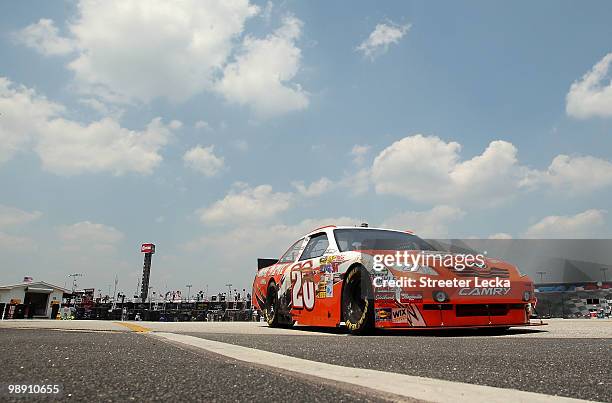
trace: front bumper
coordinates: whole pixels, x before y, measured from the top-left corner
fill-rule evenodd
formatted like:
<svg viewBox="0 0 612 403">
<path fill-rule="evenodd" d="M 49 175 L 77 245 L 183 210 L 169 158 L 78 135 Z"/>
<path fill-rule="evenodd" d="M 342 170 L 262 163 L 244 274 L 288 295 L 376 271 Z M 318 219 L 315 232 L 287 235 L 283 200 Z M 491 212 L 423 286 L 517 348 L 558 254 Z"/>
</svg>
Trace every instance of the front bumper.
<svg viewBox="0 0 612 403">
<path fill-rule="evenodd" d="M 455 304 L 449 303 L 429 303 L 391 304 L 385 303 L 379 304 L 375 302 L 375 326 L 379 328 L 452 328 L 530 326 L 530 307 L 528 303 L 508 303 L 504 302 L 484 303 L 459 303 Z"/>
</svg>

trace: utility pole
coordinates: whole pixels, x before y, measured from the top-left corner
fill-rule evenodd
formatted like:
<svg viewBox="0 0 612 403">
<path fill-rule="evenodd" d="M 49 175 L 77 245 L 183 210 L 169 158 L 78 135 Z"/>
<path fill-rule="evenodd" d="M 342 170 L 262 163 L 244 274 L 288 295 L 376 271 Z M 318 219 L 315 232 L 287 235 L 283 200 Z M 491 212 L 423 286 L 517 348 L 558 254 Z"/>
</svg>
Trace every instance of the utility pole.
<svg viewBox="0 0 612 403">
<path fill-rule="evenodd" d="M 186 286 L 188 290 L 187 295 L 187 301 L 189 304 L 190 300 L 190 291 L 192 287 L 192 284 L 187 284 Z"/>
</svg>

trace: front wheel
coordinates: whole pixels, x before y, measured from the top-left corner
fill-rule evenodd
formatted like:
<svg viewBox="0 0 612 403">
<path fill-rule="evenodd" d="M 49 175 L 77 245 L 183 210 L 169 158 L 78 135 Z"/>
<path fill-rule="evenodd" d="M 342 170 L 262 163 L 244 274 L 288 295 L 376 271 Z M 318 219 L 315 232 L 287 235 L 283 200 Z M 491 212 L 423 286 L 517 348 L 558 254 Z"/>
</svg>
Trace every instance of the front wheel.
<svg viewBox="0 0 612 403">
<path fill-rule="evenodd" d="M 357 267 L 349 272 L 345 279 L 342 294 L 342 312 L 345 325 L 351 334 L 360 335 L 371 333 L 374 327 L 374 302 L 371 297 L 369 275 L 364 267 Z"/>
<path fill-rule="evenodd" d="M 265 303 L 264 310 L 264 316 L 269 327 L 279 327 L 278 312 L 279 303 L 278 300 L 278 290 L 276 284 L 273 282 L 271 282 L 268 287 Z"/>
</svg>

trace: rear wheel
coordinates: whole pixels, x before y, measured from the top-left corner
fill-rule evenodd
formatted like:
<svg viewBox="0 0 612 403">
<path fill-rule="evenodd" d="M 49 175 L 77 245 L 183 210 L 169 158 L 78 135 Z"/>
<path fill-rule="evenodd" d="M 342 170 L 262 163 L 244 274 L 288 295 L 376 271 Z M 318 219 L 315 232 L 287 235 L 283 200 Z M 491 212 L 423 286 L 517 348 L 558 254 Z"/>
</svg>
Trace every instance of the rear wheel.
<svg viewBox="0 0 612 403">
<path fill-rule="evenodd" d="M 265 303 L 264 312 L 264 316 L 267 322 L 270 327 L 279 327 L 279 320 L 278 309 L 279 305 L 278 298 L 278 290 L 276 284 L 273 282 L 271 282 L 268 287 Z"/>
<path fill-rule="evenodd" d="M 350 333 L 357 335 L 369 334 L 374 329 L 374 302 L 371 297 L 369 275 L 365 268 L 361 266 L 350 271 L 345 279 L 342 294 L 342 311 L 345 324 Z"/>
</svg>

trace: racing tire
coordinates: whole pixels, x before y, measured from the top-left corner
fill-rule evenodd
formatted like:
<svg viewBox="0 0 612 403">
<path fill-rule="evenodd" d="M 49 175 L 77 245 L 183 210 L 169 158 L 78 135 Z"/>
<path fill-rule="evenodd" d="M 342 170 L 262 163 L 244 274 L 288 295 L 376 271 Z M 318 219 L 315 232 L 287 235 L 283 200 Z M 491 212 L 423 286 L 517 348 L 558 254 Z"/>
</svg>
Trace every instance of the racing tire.
<svg viewBox="0 0 612 403">
<path fill-rule="evenodd" d="M 351 334 L 356 335 L 364 335 L 372 333 L 374 329 L 374 301 L 371 296 L 371 287 L 369 279 L 369 274 L 364 267 L 359 266 L 348 273 L 344 280 L 342 295 L 342 315 L 346 327 Z M 362 288 L 367 286 L 367 290 Z"/>
<path fill-rule="evenodd" d="M 296 322 L 292 320 L 293 321 L 291 321 L 287 323 L 280 324 L 277 326 L 287 329 L 292 329 Z"/>
<path fill-rule="evenodd" d="M 264 310 L 264 316 L 267 323 L 269 327 L 280 327 L 278 310 L 279 306 L 278 293 L 278 289 L 274 281 L 269 284 L 266 296 Z"/>
</svg>

